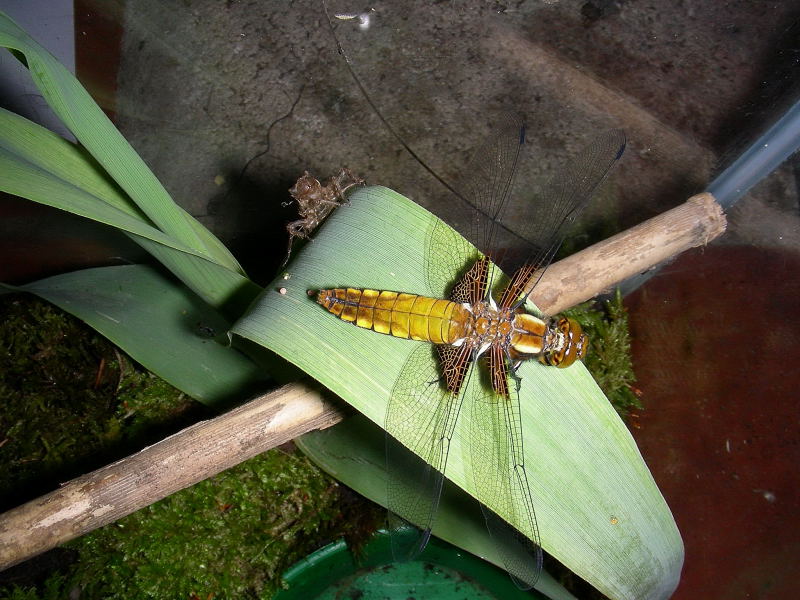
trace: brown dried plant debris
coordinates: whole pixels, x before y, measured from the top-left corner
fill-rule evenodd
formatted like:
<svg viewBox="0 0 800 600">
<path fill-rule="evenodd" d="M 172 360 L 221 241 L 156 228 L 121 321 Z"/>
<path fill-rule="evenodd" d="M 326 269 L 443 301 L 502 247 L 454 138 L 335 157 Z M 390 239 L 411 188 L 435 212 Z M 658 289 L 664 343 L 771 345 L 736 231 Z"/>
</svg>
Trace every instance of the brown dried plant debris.
<svg viewBox="0 0 800 600">
<path fill-rule="evenodd" d="M 295 238 L 311 239 L 310 235 L 336 207 L 347 202 L 345 194 L 351 187 L 364 184 L 366 180 L 353 174 L 351 170 L 345 167 L 336 175 L 330 178 L 324 186 L 306 170 L 289 191 L 290 195 L 297 202 L 300 219 L 287 224 L 287 229 L 289 236 L 287 255 L 283 265 L 287 264 L 290 257 L 293 243 Z"/>
</svg>

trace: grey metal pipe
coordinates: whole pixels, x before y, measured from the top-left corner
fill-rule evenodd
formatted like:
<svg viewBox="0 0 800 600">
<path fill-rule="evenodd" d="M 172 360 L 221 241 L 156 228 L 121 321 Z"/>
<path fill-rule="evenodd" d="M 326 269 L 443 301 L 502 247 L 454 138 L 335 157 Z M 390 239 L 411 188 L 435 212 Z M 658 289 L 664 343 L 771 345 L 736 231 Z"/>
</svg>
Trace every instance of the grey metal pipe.
<svg viewBox="0 0 800 600">
<path fill-rule="evenodd" d="M 728 210 L 757 183 L 767 176 L 795 152 L 800 148 L 800 100 L 792 107 L 729 166 L 709 184 L 706 191 L 711 193 L 724 210 Z M 619 286 L 624 296 L 632 292 L 658 273 L 660 265 L 644 273 L 629 278 Z"/>
<path fill-rule="evenodd" d="M 774 170 L 800 147 L 800 101 L 794 105 L 734 162 L 712 181 L 706 190 L 714 196 L 723 209 L 727 210 L 745 194 L 748 190 Z"/>
</svg>

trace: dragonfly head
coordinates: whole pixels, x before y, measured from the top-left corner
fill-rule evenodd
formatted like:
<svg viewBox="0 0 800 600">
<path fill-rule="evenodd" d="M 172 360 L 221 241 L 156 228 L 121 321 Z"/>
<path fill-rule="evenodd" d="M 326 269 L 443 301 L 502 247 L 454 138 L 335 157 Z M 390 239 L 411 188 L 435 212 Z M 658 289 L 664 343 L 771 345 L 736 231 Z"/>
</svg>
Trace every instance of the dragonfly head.
<svg viewBox="0 0 800 600">
<path fill-rule="evenodd" d="M 552 342 L 547 349 L 540 355 L 539 360 L 544 364 L 561 368 L 568 367 L 576 361 L 584 358 L 588 349 L 588 338 L 579 323 L 573 319 L 565 317 L 561 317 L 551 324 L 548 333 L 552 335 Z"/>
</svg>

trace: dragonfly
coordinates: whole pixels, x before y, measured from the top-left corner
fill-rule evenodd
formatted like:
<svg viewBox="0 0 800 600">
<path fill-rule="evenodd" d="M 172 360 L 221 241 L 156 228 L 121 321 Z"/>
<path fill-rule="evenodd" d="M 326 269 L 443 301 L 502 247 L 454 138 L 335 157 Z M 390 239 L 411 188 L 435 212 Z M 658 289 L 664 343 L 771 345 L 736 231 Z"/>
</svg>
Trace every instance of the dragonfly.
<svg viewBox="0 0 800 600">
<path fill-rule="evenodd" d="M 541 542 L 524 459 L 519 393 L 522 381 L 516 372 L 522 361 L 533 359 L 547 366 L 566 368 L 585 356 L 589 341 L 575 319 L 534 314 L 524 308 L 527 300 L 561 245 L 568 230 L 624 151 L 626 140 L 622 130 L 611 130 L 599 136 L 528 201 L 534 218 L 519 222 L 506 216 L 520 153 L 525 143 L 525 126 L 522 117 L 506 114 L 476 152 L 456 193 L 469 235 L 481 250 L 467 243 L 452 229 L 438 220 L 426 236 L 425 273 L 430 290 L 451 289 L 447 298 L 384 290 L 351 288 L 317 290 L 316 301 L 337 317 L 365 329 L 422 343 L 411 352 L 392 389 L 386 415 L 389 522 L 395 559 L 411 560 L 425 548 L 431 534 L 443 486 L 451 443 L 460 414 L 466 418 L 467 448 L 466 465 L 489 531 L 505 567 L 518 587 L 526 589 L 536 584 L 542 568 Z M 513 274 L 498 294 L 493 294 L 505 271 Z"/>
</svg>

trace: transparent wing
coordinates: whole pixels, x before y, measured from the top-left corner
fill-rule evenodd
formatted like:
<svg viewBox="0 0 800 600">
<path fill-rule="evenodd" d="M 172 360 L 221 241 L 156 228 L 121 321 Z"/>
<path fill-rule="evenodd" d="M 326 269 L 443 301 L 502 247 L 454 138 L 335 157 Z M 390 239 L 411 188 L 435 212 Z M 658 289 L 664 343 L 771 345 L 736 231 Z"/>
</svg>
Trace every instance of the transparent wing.
<svg viewBox="0 0 800 600">
<path fill-rule="evenodd" d="M 506 114 L 501 116 L 490 135 L 476 151 L 461 180 L 458 191 L 450 187 L 462 204 L 459 208 L 462 218 L 457 218 L 460 232 L 479 250 L 486 253 L 497 249 L 492 240 L 497 237 L 496 228 L 502 230 L 505 236 L 516 237 L 498 222 L 510 194 L 517 162 L 524 137 L 524 125 L 520 116 L 513 114 Z M 426 245 L 425 268 L 430 290 L 434 294 L 445 294 L 450 298 L 450 287 L 481 255 L 455 231 L 442 223 L 437 223 L 429 233 Z"/>
<path fill-rule="evenodd" d="M 529 248 L 524 263 L 543 270 L 550 264 L 561 245 L 570 227 L 588 204 L 597 188 L 623 154 L 626 143 L 624 131 L 615 129 L 607 131 L 599 135 L 575 157 L 569 161 L 550 179 L 541 192 L 522 201 L 530 203 L 529 211 L 533 218 L 521 220 L 519 224 L 509 224 L 508 230 L 527 241 Z M 499 264 L 507 272 L 515 272 L 522 264 Z M 537 283 L 543 271 L 529 283 L 529 289 Z M 501 226 L 497 231 L 503 233 L 506 229 Z"/>
<path fill-rule="evenodd" d="M 473 209 L 467 222 L 465 234 L 480 250 L 494 258 L 497 251 L 502 250 L 495 244 L 503 229 L 502 218 L 508 203 L 519 156 L 525 140 L 525 125 L 521 116 L 511 113 L 506 113 L 494 124 L 492 133 L 476 151 L 467 167 L 458 187 L 462 197 Z"/>
<path fill-rule="evenodd" d="M 506 115 L 476 153 L 459 187 L 465 217 L 462 229 L 469 240 L 509 274 L 527 265 L 508 295 L 507 306 L 535 285 L 542 271 L 553 259 L 567 231 L 625 148 L 625 135 L 616 129 L 600 136 L 565 167 L 536 195 L 526 200 L 534 217 L 518 223 L 505 223 L 504 217 L 525 132 L 522 119 L 514 115 Z M 416 454 L 411 455 L 387 435 L 387 458 L 390 475 L 389 510 L 421 525 L 413 541 L 395 547 L 396 558 L 411 558 L 425 547 L 440 497 L 449 446 L 464 393 L 468 387 L 475 361 L 464 361 L 457 351 L 440 347 L 440 357 L 450 393 L 441 385 L 430 347 L 420 347 L 411 354 L 394 388 L 387 413 L 386 429 L 410 444 Z M 469 463 L 478 495 L 493 508 L 483 507 L 487 526 L 513 579 L 522 588 L 532 587 L 541 572 L 542 554 L 532 499 L 525 470 L 518 396 L 514 385 L 509 385 L 506 359 L 497 348 L 489 356 L 490 377 L 496 391 L 478 381 L 469 394 Z M 474 293 L 464 291 L 476 287 L 463 285 L 480 256 L 450 228 L 438 222 L 428 234 L 425 259 L 426 276 L 431 293 L 438 296 L 454 283 L 448 296 L 459 302 L 474 301 Z M 397 468 L 413 474 L 409 484 L 400 484 L 390 473 Z M 455 373 L 464 382 L 451 387 L 448 373 Z M 509 517 L 510 524 L 498 516 L 494 511 Z"/>
<path fill-rule="evenodd" d="M 542 570 L 542 552 L 533 502 L 525 470 L 519 401 L 515 386 L 508 379 L 508 373 L 502 351 L 499 347 L 496 353 L 490 353 L 487 362 L 492 379 L 502 378 L 508 395 L 504 396 L 482 385 L 473 385 L 468 395 L 467 413 L 469 438 L 469 461 L 471 477 L 477 493 L 485 502 L 481 505 L 488 529 L 500 554 L 506 569 L 520 588 L 527 589 L 535 584 Z M 509 518 L 508 522 L 498 516 L 498 512 Z"/>
<path fill-rule="evenodd" d="M 427 543 L 439 502 L 450 445 L 461 402 L 461 394 L 449 393 L 442 384 L 432 345 L 424 344 L 417 347 L 408 358 L 394 387 L 387 410 L 386 422 L 387 440 L 388 504 L 393 556 L 398 560 L 408 560 L 420 553 Z M 402 439 L 412 452 L 401 444 L 397 439 Z M 418 527 L 407 527 L 411 522 Z"/>
<path fill-rule="evenodd" d="M 452 299 L 452 289 L 463 277 L 480 256 L 474 247 L 470 246 L 459 233 L 441 221 L 436 221 L 427 234 L 424 266 L 426 279 L 430 294 L 436 297 L 446 297 Z"/>
<path fill-rule="evenodd" d="M 506 214 L 518 160 L 525 138 L 525 126 L 522 118 L 516 115 L 505 115 L 494 127 L 494 132 L 476 152 L 458 186 L 459 197 L 468 213 L 464 228 L 465 236 L 506 273 L 512 273 L 527 263 L 538 269 L 544 268 L 552 261 L 570 226 L 586 206 L 596 189 L 622 154 L 626 143 L 622 130 L 610 130 L 600 135 L 581 152 L 561 168 L 539 192 L 526 197 L 524 191 L 519 201 L 528 204 L 525 212 L 531 217 L 512 222 Z M 432 262 L 440 261 L 443 253 L 432 254 Z M 536 280 L 529 283 L 531 288 L 541 275 L 541 270 Z"/>
</svg>

